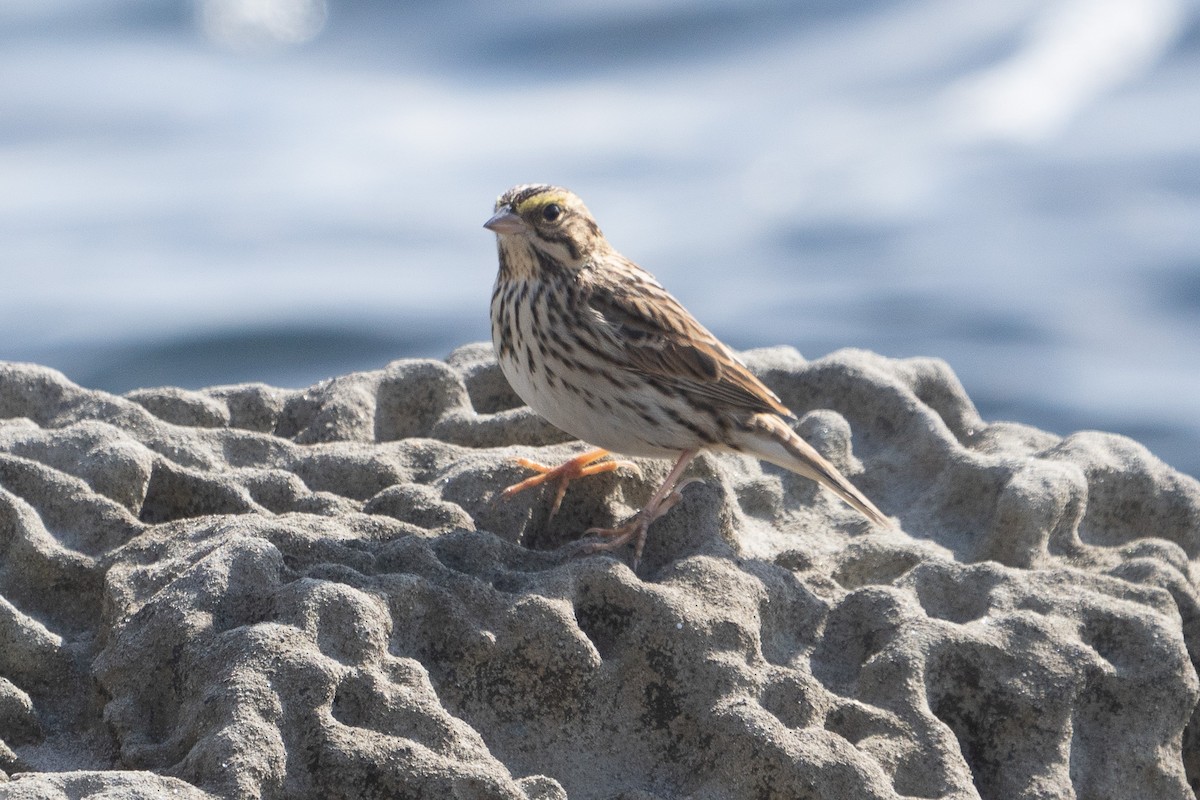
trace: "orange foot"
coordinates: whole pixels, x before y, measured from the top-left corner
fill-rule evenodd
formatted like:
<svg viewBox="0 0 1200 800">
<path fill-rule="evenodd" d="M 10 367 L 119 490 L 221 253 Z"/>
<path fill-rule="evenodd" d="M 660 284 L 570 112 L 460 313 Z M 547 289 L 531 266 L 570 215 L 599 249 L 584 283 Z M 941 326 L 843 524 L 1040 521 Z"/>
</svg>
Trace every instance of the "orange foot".
<svg viewBox="0 0 1200 800">
<path fill-rule="evenodd" d="M 627 467 L 640 474 L 640 470 L 637 465 L 628 461 L 614 460 L 598 461 L 610 455 L 608 450 L 596 449 L 584 453 L 556 467 L 550 467 L 528 459 L 522 458 L 517 459 L 517 463 L 538 473 L 505 489 L 497 496 L 497 500 L 507 500 L 518 493 L 549 481 L 557 481 L 557 489 L 548 519 L 553 519 L 559 509 L 568 485 L 571 481 L 583 477 L 612 471 L 622 467 Z"/>
<path fill-rule="evenodd" d="M 582 552 L 587 554 L 618 549 L 632 540 L 635 545 L 631 568 L 636 573 L 642 554 L 649 526 L 682 500 L 682 491 L 688 485 L 701 479 L 695 478 L 680 483 L 679 478 L 698 450 L 691 450 L 683 453 L 667 478 L 645 506 L 629 522 L 614 528 L 591 528 L 585 534 L 594 534 L 603 537 L 603 541 L 583 543 L 580 547 Z"/>
</svg>

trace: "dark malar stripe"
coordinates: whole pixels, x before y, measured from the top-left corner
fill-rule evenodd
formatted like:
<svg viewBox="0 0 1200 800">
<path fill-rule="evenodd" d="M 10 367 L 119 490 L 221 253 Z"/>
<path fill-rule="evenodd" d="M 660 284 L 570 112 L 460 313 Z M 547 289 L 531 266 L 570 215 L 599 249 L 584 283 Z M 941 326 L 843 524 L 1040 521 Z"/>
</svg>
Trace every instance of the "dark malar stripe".
<svg viewBox="0 0 1200 800">
<path fill-rule="evenodd" d="M 541 240 L 550 244 L 561 245 L 565 247 L 573 260 L 577 261 L 581 258 L 582 252 L 578 244 L 577 238 L 569 233 L 565 232 L 560 233 L 544 231 L 539 231 L 537 234 Z"/>
<path fill-rule="evenodd" d="M 545 253 L 538 248 L 534 248 L 538 262 L 539 267 L 542 273 L 547 276 L 559 276 L 565 271 L 561 264 Z"/>
</svg>

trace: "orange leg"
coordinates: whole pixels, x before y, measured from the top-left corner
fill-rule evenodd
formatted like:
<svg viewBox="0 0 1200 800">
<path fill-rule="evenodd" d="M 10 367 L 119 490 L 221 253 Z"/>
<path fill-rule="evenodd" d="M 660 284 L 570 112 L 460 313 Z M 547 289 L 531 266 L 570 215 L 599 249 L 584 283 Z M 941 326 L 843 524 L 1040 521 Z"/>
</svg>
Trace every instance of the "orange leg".
<svg viewBox="0 0 1200 800">
<path fill-rule="evenodd" d="M 666 479 L 647 504 L 628 522 L 612 529 L 592 528 L 585 533 L 603 536 L 607 541 L 588 543 L 583 546 L 584 552 L 589 553 L 618 549 L 633 539 L 635 546 L 632 569 L 636 572 L 643 550 L 649 526 L 682 500 L 682 489 L 692 481 L 687 481 L 678 486 L 680 477 L 699 450 L 691 450 L 683 452 Z"/>
<path fill-rule="evenodd" d="M 497 500 L 506 500 L 520 492 L 552 480 L 557 481 L 557 489 L 548 519 L 553 519 L 559 509 L 568 485 L 572 480 L 591 475 L 612 471 L 622 467 L 627 467 L 641 474 L 637 465 L 627 461 L 614 460 L 598 461 L 610 455 L 608 450 L 596 449 L 579 455 L 556 467 L 550 467 L 528 459 L 518 458 L 517 463 L 538 473 L 516 484 L 509 486 L 498 495 Z"/>
</svg>

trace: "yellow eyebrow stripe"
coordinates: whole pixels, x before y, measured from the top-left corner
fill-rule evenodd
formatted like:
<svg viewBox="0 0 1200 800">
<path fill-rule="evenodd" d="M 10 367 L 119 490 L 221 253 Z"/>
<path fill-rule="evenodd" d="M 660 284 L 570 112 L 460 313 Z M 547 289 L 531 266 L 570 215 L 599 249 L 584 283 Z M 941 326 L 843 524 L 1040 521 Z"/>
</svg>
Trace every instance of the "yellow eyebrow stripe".
<svg viewBox="0 0 1200 800">
<path fill-rule="evenodd" d="M 514 210 L 519 214 L 523 215 L 529 211 L 543 207 L 551 203 L 558 203 L 565 206 L 568 197 L 565 194 L 557 192 L 547 192 L 538 194 L 524 200 L 517 205 Z"/>
</svg>

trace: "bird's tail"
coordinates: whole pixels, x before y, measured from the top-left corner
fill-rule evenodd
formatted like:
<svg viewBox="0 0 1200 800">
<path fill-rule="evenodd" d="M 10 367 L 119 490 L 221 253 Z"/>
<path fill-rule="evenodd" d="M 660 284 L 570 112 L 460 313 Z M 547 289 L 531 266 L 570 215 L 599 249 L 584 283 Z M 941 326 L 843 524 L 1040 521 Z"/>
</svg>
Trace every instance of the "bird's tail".
<svg viewBox="0 0 1200 800">
<path fill-rule="evenodd" d="M 858 489 L 810 445 L 802 439 L 779 416 L 763 413 L 754 416 L 750 422 L 752 443 L 748 450 L 758 457 L 811 479 L 825 486 L 850 506 L 878 525 L 891 527 L 893 523 Z"/>
</svg>

